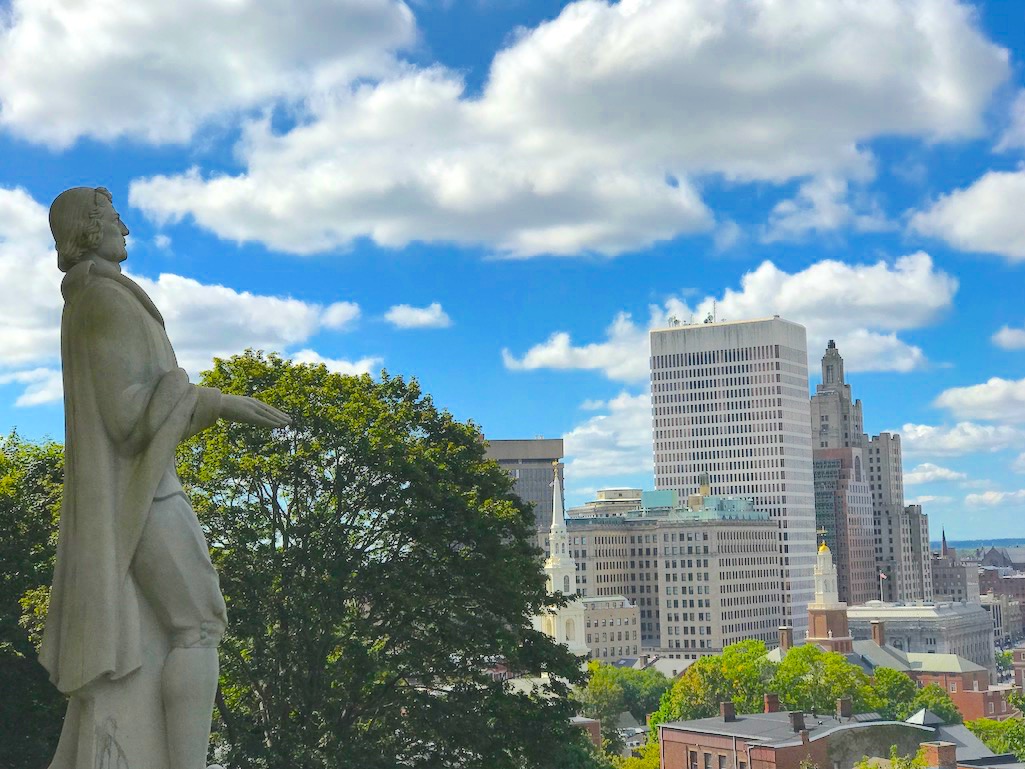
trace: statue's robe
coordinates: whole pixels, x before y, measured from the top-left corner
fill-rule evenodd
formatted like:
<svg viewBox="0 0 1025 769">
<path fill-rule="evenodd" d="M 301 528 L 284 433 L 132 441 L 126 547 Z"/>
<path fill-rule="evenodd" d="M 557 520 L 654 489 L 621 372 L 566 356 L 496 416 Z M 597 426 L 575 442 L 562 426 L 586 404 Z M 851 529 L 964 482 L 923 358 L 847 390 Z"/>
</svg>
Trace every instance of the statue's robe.
<svg viewBox="0 0 1025 769">
<path fill-rule="evenodd" d="M 159 647 L 159 630 L 153 626 L 152 614 L 130 576 L 133 556 L 159 486 L 160 497 L 182 490 L 173 469 L 176 444 L 217 421 L 220 395 L 216 389 L 193 386 L 178 364 L 165 332 L 162 317 L 143 290 L 109 263 L 85 261 L 68 271 L 61 286 L 65 301 L 61 332 L 66 431 L 64 497 L 61 511 L 56 566 L 40 659 L 58 689 L 73 696 L 63 734 L 80 727 L 69 722 L 82 716 L 82 706 L 98 691 L 130 676 L 144 665 L 145 646 Z"/>
</svg>

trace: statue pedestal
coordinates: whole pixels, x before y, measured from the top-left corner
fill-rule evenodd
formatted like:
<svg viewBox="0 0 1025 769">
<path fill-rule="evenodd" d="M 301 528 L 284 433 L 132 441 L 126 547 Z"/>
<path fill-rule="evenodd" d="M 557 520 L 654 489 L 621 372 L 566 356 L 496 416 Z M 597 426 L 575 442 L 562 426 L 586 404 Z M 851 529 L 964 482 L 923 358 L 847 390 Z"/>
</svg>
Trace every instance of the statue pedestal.
<svg viewBox="0 0 1025 769">
<path fill-rule="evenodd" d="M 161 674 L 170 648 L 169 639 L 148 602 L 139 592 L 135 591 L 138 595 L 142 657 L 142 667 L 118 681 L 103 679 L 91 684 L 71 697 L 57 750 L 49 769 L 169 769 L 164 710 L 161 692 Z"/>
</svg>

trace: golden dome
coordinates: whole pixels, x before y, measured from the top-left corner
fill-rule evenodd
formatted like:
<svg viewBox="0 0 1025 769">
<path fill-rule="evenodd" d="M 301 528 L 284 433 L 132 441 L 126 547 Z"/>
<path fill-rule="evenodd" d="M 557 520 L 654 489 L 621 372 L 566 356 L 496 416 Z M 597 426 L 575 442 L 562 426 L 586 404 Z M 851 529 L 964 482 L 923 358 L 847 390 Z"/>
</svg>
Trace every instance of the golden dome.
<svg viewBox="0 0 1025 769">
<path fill-rule="evenodd" d="M 825 552 L 829 552 L 829 549 L 825 541 L 823 540 L 820 545 L 819 549 L 818 550 L 819 553 Z"/>
</svg>

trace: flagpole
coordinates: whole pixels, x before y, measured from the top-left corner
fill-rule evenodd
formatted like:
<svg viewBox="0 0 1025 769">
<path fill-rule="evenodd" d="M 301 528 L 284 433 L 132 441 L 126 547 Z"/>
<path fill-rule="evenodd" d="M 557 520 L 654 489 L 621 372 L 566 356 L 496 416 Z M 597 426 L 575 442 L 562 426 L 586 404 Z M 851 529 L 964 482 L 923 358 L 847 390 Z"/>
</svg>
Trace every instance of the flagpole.
<svg viewBox="0 0 1025 769">
<path fill-rule="evenodd" d="M 879 574 L 879 579 L 880 601 L 882 602 L 884 601 L 883 594 L 883 580 L 884 578 L 883 573 L 880 569 Z"/>
</svg>

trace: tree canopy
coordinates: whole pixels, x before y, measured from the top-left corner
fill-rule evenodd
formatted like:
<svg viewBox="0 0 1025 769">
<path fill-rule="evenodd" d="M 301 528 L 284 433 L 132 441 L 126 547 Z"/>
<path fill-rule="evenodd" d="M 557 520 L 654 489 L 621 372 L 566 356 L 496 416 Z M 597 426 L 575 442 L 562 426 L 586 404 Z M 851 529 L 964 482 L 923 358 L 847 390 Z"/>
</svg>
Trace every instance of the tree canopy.
<svg viewBox="0 0 1025 769">
<path fill-rule="evenodd" d="M 568 688 L 584 680 L 578 661 L 563 647 L 533 628 L 531 618 L 552 604 L 532 539 L 534 514 L 512 494 L 509 476 L 486 457 L 479 429 L 436 408 L 414 379 L 341 376 L 315 365 L 295 365 L 276 356 L 251 353 L 216 362 L 201 382 L 229 393 L 254 396 L 290 414 L 292 426 L 272 432 L 239 424 L 219 423 L 181 448 L 179 471 L 207 533 L 228 606 L 230 625 L 222 646 L 222 680 L 216 728 L 219 760 L 232 766 L 375 767 L 409 766 L 516 767 L 557 764 L 577 740 Z M 527 676 L 547 675 L 532 690 L 516 690 L 486 673 L 496 659 Z"/>
<path fill-rule="evenodd" d="M 657 709 L 661 698 L 671 685 L 667 677 L 654 668 L 639 670 L 618 667 L 593 660 L 588 663 L 588 682 L 576 692 L 576 699 L 580 702 L 584 715 L 600 720 L 603 740 L 607 742 L 609 752 L 617 752 L 621 746 L 616 727 L 620 713 L 627 712 L 642 725 L 648 716 Z"/>
<path fill-rule="evenodd" d="M 1019 760 L 1025 761 L 1025 722 L 1019 717 L 1014 717 L 1001 721 L 985 718 L 966 722 L 965 726 L 974 734 L 992 751 L 997 754 L 1013 753 Z"/>
<path fill-rule="evenodd" d="M 46 673 L 37 660 L 34 632 L 38 630 L 37 622 L 21 620 L 24 611 L 31 621 L 45 613 L 45 594 L 52 579 L 63 476 L 63 453 L 61 445 L 51 442 L 31 443 L 13 433 L 0 440 L 0 563 L 0 667 L 0 765 L 17 769 L 35 769 L 50 760 L 58 738 L 65 701 L 48 680 Z"/>
</svg>

